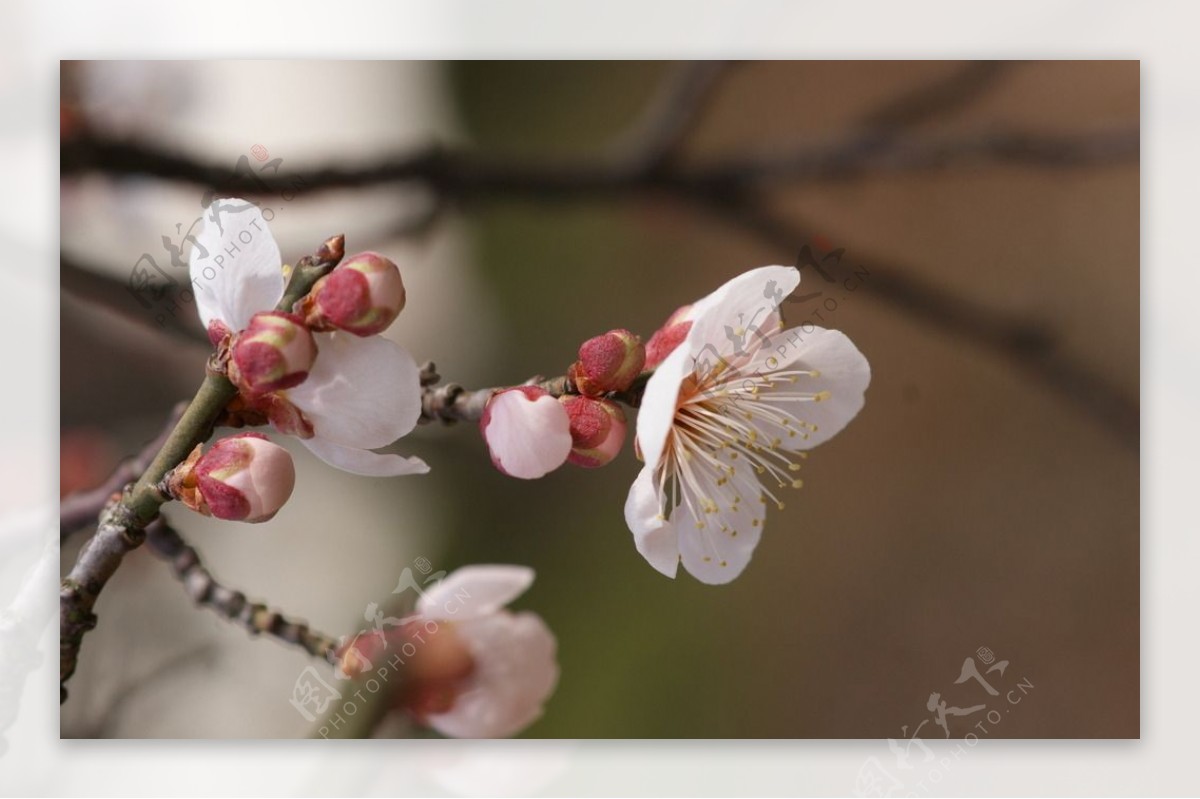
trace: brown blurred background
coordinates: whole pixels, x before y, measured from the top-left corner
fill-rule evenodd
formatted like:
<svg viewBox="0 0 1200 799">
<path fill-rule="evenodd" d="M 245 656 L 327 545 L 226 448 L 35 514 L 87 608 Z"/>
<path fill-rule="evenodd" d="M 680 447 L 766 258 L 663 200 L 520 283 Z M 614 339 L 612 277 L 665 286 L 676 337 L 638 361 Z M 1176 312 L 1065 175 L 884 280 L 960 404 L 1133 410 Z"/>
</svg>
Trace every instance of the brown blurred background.
<svg viewBox="0 0 1200 799">
<path fill-rule="evenodd" d="M 800 247 L 843 248 L 842 265 L 863 276 L 853 292 L 805 267 L 801 288 L 838 301 L 822 323 L 846 331 L 870 360 L 874 377 L 860 418 L 806 461 L 805 489 L 769 520 L 753 562 L 738 580 L 724 588 L 662 578 L 636 554 L 621 511 L 638 465 L 630 450 L 602 471 L 565 468 L 535 483 L 508 479 L 493 469 L 472 427 L 424 427 L 396 447 L 433 465 L 430 477 L 383 481 L 341 476 L 300 453 L 298 498 L 266 526 L 220 525 L 172 514 L 221 579 L 332 632 L 350 632 L 416 556 L 447 569 L 478 562 L 528 563 L 539 577 L 519 606 L 539 611 L 558 636 L 562 681 L 531 737 L 907 737 L 927 718 L 930 692 L 963 709 L 984 702 L 1004 715 L 985 737 L 1137 737 L 1139 728 L 1138 487 L 1139 170 L 1135 153 L 1068 147 L 1034 159 L 1024 138 L 992 155 L 921 165 L 885 153 L 799 179 L 773 178 L 751 193 L 691 204 L 662 192 L 464 196 L 419 237 L 397 237 L 396 222 L 428 211 L 428 193 L 386 186 L 302 194 L 271 227 L 288 261 L 342 229 L 351 249 L 382 249 L 402 263 L 410 304 L 392 336 L 451 380 L 477 388 L 562 372 L 583 339 L 617 326 L 649 335 L 672 310 L 752 266 L 795 263 Z M 73 135 L 140 136 L 230 167 L 257 142 L 284 158 L 283 172 L 330 163 L 357 164 L 439 140 L 512 163 L 576 163 L 628 142 L 631 127 L 681 65 L 643 62 L 318 64 L 254 62 L 238 64 L 64 64 L 64 143 Z M 736 155 L 875 147 L 865 133 L 881 129 L 905 143 L 958 143 L 1013 132 L 1065 141 L 1096 132 L 1137 130 L 1140 68 L 1136 62 L 1047 62 L 978 66 L 949 62 L 772 62 L 734 65 L 719 76 L 678 152 L 688 167 Z M 135 551 L 102 598 L 62 720 L 63 736 L 293 736 L 308 730 L 286 701 L 305 658 L 193 609 L 163 563 Z M 191 394 L 206 351 L 149 324 L 138 306 L 101 308 L 77 272 L 64 270 L 62 353 L 63 491 L 99 482 L 114 460 L 154 433 L 172 402 Z M 122 280 L 140 254 L 196 216 L 202 188 L 87 172 L 63 178 L 63 256 L 88 271 Z M 984 646 L 1009 666 L 986 676 L 1002 695 L 988 698 L 973 681 L 955 684 L 964 660 Z M 788 323 L 808 321 L 819 301 L 785 305 Z M 983 712 L 949 721 L 955 738 L 984 718 Z M 334 97 L 335 118 L 314 120 L 310 109 Z M 943 105 L 922 110 L 922 88 L 934 86 Z M 1005 696 L 1021 679 L 1033 686 L 1016 705 Z M 747 206 L 774 221 L 746 223 Z M 920 737 L 943 736 L 930 720 Z"/>
</svg>

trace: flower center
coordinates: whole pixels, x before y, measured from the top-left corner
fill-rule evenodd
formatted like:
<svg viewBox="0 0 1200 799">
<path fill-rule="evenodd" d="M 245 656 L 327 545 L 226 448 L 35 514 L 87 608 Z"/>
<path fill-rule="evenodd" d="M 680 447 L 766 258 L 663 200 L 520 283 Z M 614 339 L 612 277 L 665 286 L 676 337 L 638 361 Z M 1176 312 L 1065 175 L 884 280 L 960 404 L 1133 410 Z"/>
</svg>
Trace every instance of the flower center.
<svg viewBox="0 0 1200 799">
<path fill-rule="evenodd" d="M 800 488 L 803 482 L 795 476 L 807 454 L 784 448 L 784 440 L 807 439 L 818 427 L 797 417 L 791 409 L 800 409 L 802 403 L 828 400 L 829 391 L 801 391 L 793 388 L 801 379 L 819 376 L 812 370 L 742 371 L 723 363 L 687 378 L 681 386 L 673 426 L 669 434 L 659 478 L 662 490 L 671 481 L 671 509 L 682 501 L 701 529 L 706 528 L 706 516 L 716 514 L 721 531 L 736 537 L 737 533 L 720 515 L 724 510 L 735 516 L 746 511 L 742 497 L 756 497 L 761 505 L 773 500 L 780 510 L 785 506 L 776 493 L 781 488 Z M 748 511 L 753 527 L 762 524 L 760 511 Z"/>
</svg>

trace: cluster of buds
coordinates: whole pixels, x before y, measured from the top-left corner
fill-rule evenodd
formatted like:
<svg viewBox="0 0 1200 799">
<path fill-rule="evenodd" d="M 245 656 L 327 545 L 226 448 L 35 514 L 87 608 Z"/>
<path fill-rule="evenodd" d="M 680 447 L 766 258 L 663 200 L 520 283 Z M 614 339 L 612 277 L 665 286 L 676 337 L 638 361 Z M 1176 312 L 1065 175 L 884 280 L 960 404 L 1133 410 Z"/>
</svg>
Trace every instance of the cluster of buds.
<svg viewBox="0 0 1200 799">
<path fill-rule="evenodd" d="M 617 329 L 585 341 L 579 349 L 579 359 L 568 368 L 568 383 L 579 393 L 567 393 L 557 399 L 542 387 L 526 385 L 502 390 L 491 396 L 479 424 L 494 463 L 504 474 L 525 479 L 539 478 L 568 462 L 586 468 L 595 468 L 611 462 L 621 450 L 627 433 L 627 421 L 623 410 L 609 397 L 628 390 L 643 372 L 647 353 L 638 336 L 626 330 Z"/>
<path fill-rule="evenodd" d="M 279 430 L 307 440 L 314 438 L 314 427 L 292 390 L 317 380 L 319 371 L 329 372 L 330 363 L 316 364 L 322 351 L 337 361 L 339 330 L 364 339 L 378 335 L 392 323 L 405 305 L 405 290 L 398 266 L 378 253 L 366 252 L 344 259 L 289 310 L 268 310 L 254 313 L 240 330 L 233 329 L 218 318 L 209 322 L 208 330 L 215 347 L 227 353 L 226 374 L 241 396 L 226 409 L 230 419 L 255 424 L 268 420 Z M 203 455 L 200 446 L 164 480 L 164 490 L 194 510 L 220 519 L 260 523 L 274 517 L 293 490 L 295 474 L 290 454 L 261 435 L 250 433 L 219 440 Z"/>
<path fill-rule="evenodd" d="M 257 433 L 242 433 L 217 440 L 206 453 L 198 445 L 186 460 L 170 472 L 164 480 L 164 488 L 168 494 L 199 513 L 225 520 L 255 523 L 269 520 L 279 511 L 292 494 L 295 482 L 294 464 L 288 451 Z"/>
<path fill-rule="evenodd" d="M 386 330 L 405 306 L 406 295 L 399 269 L 394 262 L 377 253 L 364 252 L 345 259 L 331 272 L 317 281 L 307 296 L 297 304 L 295 312 L 266 311 L 255 314 L 246 328 L 231 337 L 228 375 L 246 398 L 252 399 L 299 385 L 306 379 L 318 354 L 318 347 L 312 333 L 344 331 L 360 337 L 374 336 Z"/>
</svg>

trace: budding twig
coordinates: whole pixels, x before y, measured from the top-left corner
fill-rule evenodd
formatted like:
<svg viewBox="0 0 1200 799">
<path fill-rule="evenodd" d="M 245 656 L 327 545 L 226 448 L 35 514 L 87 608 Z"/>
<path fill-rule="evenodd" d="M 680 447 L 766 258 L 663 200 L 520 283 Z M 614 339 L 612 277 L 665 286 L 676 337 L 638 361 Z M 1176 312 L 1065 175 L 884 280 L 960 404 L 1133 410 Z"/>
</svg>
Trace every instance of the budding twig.
<svg viewBox="0 0 1200 799">
<path fill-rule="evenodd" d="M 147 544 L 155 554 L 169 562 L 188 594 L 199 606 L 209 608 L 226 620 L 244 629 L 252 635 L 266 635 L 303 650 L 309 654 L 333 664 L 337 659 L 338 641 L 329 635 L 313 630 L 304 622 L 288 618 L 265 604 L 248 602 L 245 594 L 220 584 L 203 564 L 197 551 L 160 515 L 145 527 Z"/>
<path fill-rule="evenodd" d="M 128 552 L 140 546 L 146 538 L 146 529 L 167 499 L 158 486 L 168 472 L 184 460 L 192 450 L 210 437 L 217 419 L 238 391 L 220 369 L 214 358 L 210 362 L 205 379 L 154 457 L 133 485 L 106 505 L 96 532 L 82 548 L 72 569 L 62 583 L 60 591 L 60 701 L 67 699 L 66 684 L 76 668 L 83 637 L 96 625 L 95 604 L 101 592 Z M 335 267 L 343 255 L 343 237 L 335 236 L 325 242 L 315 256 L 302 259 L 295 267 L 276 310 L 291 311 L 294 304 L 308 292 L 316 281 Z"/>
<path fill-rule="evenodd" d="M 422 404 L 421 423 L 441 422 L 445 424 L 453 424 L 460 421 L 479 422 L 488 402 L 495 393 L 509 387 L 505 386 L 470 390 L 456 383 L 435 385 L 440 378 L 431 362 L 422 367 Z M 556 398 L 580 393 L 570 378 L 566 375 L 547 379 L 539 376 L 528 381 L 522 385 L 535 385 Z M 627 390 L 602 395 L 607 398 L 635 408 L 639 407 L 649 373 L 639 376 Z"/>
</svg>

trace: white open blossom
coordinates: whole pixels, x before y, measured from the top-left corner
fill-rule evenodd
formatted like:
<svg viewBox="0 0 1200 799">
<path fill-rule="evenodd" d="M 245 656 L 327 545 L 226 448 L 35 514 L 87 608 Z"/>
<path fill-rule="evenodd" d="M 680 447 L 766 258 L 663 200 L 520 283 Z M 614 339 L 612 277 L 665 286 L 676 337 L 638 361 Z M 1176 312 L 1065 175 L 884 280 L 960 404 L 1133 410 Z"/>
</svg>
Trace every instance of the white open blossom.
<svg viewBox="0 0 1200 799">
<path fill-rule="evenodd" d="M 399 345 L 378 336 L 362 337 L 339 331 L 314 334 L 319 354 L 306 380 L 298 386 L 269 394 L 271 404 L 287 412 L 271 415 L 271 420 L 281 431 L 297 435 L 311 452 L 337 468 L 360 475 L 385 476 L 428 472 L 428 466 L 420 459 L 370 451 L 390 444 L 414 429 L 421 412 L 420 372 L 413 358 Z M 241 199 L 214 200 L 194 241 L 189 260 L 191 283 L 200 317 L 212 337 L 244 330 L 255 313 L 274 309 L 285 288 L 280 251 L 258 207 Z"/>
<path fill-rule="evenodd" d="M 416 616 L 450 626 L 469 651 L 475 667 L 457 692 L 450 710 L 425 716 L 424 722 L 442 734 L 454 737 L 508 737 L 516 734 L 541 716 L 544 703 L 554 689 L 559 676 L 555 637 L 539 616 L 530 612 L 511 613 L 503 608 L 527 590 L 535 578 L 532 568 L 506 565 L 468 566 L 455 571 L 421 596 L 416 608 Z"/>
<path fill-rule="evenodd" d="M 784 490 L 800 486 L 798 461 L 806 451 L 836 435 L 862 409 L 871 371 L 865 358 L 843 333 L 808 325 L 782 331 L 778 304 L 799 285 L 800 273 L 792 267 L 770 266 L 744 272 L 673 318 L 671 324 L 689 326 L 680 344 L 660 363 L 647 383 L 637 421 L 637 442 L 645 464 L 628 495 L 624 512 L 638 550 L 657 571 L 674 578 L 680 560 L 691 575 L 708 584 L 727 583 L 743 571 L 760 539 L 768 505 L 782 506 Z"/>
</svg>

